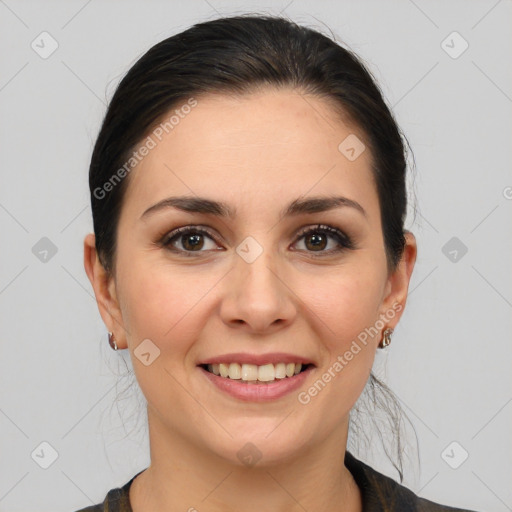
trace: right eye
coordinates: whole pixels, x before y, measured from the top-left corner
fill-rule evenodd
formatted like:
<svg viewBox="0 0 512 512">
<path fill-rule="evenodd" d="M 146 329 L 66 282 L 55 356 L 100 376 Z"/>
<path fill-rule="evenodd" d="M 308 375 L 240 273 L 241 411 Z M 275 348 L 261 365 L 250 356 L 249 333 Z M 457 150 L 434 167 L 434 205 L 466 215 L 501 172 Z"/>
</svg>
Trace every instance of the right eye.
<svg viewBox="0 0 512 512">
<path fill-rule="evenodd" d="M 205 244 L 204 238 L 206 237 L 215 242 L 215 236 L 206 229 L 192 226 L 189 226 L 178 228 L 165 235 L 160 244 L 173 252 L 179 253 L 188 256 L 192 255 L 189 253 L 198 252 L 207 252 L 204 250 L 200 250 L 204 248 Z M 183 246 L 181 247 L 176 247 L 176 244 Z M 214 248 L 210 250 L 215 250 Z"/>
</svg>

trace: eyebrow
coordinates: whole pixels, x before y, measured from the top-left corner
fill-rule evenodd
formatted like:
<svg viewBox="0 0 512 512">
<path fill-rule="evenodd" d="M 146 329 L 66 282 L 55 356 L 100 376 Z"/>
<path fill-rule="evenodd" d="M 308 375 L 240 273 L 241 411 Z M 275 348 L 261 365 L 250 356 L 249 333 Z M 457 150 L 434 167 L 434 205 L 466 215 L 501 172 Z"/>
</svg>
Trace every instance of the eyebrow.
<svg viewBox="0 0 512 512">
<path fill-rule="evenodd" d="M 223 218 L 235 218 L 236 214 L 236 208 L 232 208 L 224 203 L 197 196 L 176 196 L 167 198 L 157 203 L 150 207 L 141 215 L 141 219 L 151 214 L 165 209 L 172 208 L 191 213 L 209 214 Z M 334 209 L 345 207 L 349 207 L 358 211 L 367 218 L 367 213 L 359 203 L 351 199 L 340 196 L 321 196 L 304 199 L 300 198 L 293 201 L 285 208 L 280 213 L 279 219 L 304 214 L 311 214 L 328 211 Z"/>
</svg>

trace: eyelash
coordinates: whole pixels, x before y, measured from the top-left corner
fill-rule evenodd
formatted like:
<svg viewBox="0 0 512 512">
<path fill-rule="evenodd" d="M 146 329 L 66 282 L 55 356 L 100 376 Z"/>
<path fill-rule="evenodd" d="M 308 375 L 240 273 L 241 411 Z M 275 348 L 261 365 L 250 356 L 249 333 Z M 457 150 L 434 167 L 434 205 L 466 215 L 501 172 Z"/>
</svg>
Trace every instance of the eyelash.
<svg viewBox="0 0 512 512">
<path fill-rule="evenodd" d="M 319 254 L 315 254 L 316 251 L 307 251 L 313 258 L 320 258 L 335 254 L 347 250 L 353 250 L 355 247 L 351 238 L 340 230 L 336 228 L 322 224 L 302 229 L 298 234 L 294 244 L 295 244 L 303 238 L 312 233 L 326 233 L 337 241 L 340 247 L 326 251 L 319 251 Z M 218 244 L 216 236 L 206 228 L 193 226 L 188 226 L 175 229 L 167 234 L 160 240 L 159 244 L 163 247 L 173 252 L 181 254 L 187 257 L 195 257 L 195 253 L 208 252 L 206 251 L 189 251 L 177 249 L 171 245 L 173 241 L 181 236 L 192 233 L 206 235 Z"/>
</svg>

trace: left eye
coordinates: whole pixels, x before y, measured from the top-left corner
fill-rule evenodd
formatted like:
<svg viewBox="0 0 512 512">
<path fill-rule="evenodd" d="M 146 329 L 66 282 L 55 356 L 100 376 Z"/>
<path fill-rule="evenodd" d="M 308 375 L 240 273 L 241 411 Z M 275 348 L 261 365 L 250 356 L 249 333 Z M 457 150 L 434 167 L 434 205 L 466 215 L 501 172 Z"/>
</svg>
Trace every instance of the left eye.
<svg viewBox="0 0 512 512">
<path fill-rule="evenodd" d="M 308 228 L 300 233 L 297 242 L 304 238 L 305 246 L 309 249 L 313 246 L 313 250 L 309 250 L 307 252 L 318 252 L 326 254 L 331 254 L 346 249 L 353 249 L 353 244 L 350 238 L 338 229 L 324 225 L 320 225 L 312 228 Z M 335 240 L 337 247 L 333 249 L 325 250 L 328 243 L 329 238 Z"/>
</svg>

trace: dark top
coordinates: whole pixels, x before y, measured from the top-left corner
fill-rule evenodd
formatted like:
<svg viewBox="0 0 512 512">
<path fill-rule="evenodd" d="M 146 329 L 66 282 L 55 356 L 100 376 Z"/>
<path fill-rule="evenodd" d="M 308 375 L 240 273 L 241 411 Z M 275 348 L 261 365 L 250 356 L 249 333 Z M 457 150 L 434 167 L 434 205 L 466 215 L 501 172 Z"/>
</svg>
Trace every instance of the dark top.
<svg viewBox="0 0 512 512">
<path fill-rule="evenodd" d="M 476 511 L 444 506 L 417 496 L 413 492 L 386 476 L 378 472 L 346 451 L 345 456 L 345 465 L 353 476 L 362 493 L 363 512 L 474 512 Z M 132 482 L 144 469 L 134 476 L 120 488 L 116 488 L 109 491 L 103 503 L 81 509 L 75 512 L 133 512 L 129 500 L 129 489 Z"/>
</svg>

